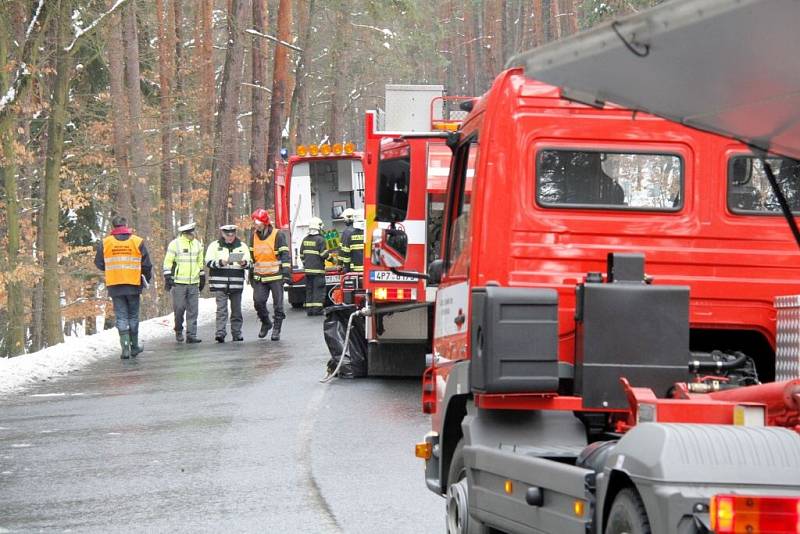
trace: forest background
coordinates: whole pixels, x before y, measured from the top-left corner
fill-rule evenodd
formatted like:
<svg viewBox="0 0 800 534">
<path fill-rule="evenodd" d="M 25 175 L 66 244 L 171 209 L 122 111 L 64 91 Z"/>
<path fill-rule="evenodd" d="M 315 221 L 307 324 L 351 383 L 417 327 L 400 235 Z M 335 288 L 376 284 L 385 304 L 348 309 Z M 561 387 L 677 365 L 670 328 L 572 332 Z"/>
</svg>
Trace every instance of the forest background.
<svg viewBox="0 0 800 534">
<path fill-rule="evenodd" d="M 386 83 L 443 84 L 450 95 L 481 95 L 512 55 L 561 38 L 611 18 L 655 5 L 659 0 L 0 0 L 0 356 L 13 356 L 62 342 L 64 335 L 94 334 L 99 316 L 110 326 L 112 309 L 93 261 L 95 244 L 108 232 L 111 216 L 121 213 L 147 242 L 158 275 L 165 248 L 181 222 L 196 220 L 206 243 L 224 222 L 244 223 L 253 208 L 273 209 L 271 168 L 282 147 L 292 153 L 297 144 L 352 141 L 362 148 L 364 111 L 383 108 Z M 154 290 L 147 291 L 143 300 L 143 319 L 167 312 L 167 303 L 157 275 Z"/>
</svg>

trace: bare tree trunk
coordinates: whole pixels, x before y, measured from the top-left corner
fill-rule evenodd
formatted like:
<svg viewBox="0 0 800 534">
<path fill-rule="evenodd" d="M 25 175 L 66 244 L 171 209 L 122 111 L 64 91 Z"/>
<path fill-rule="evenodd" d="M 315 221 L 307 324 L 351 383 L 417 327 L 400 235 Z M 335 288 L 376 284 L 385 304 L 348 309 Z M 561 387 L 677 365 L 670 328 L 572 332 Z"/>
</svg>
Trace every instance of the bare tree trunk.
<svg viewBox="0 0 800 534">
<path fill-rule="evenodd" d="M 183 0 L 173 0 L 175 27 L 175 75 L 176 111 L 179 127 L 177 152 L 178 158 L 179 180 L 181 192 L 180 201 L 181 206 L 180 213 L 181 220 L 187 220 L 191 209 L 191 198 L 193 187 L 192 181 L 189 171 L 189 164 L 186 147 L 186 104 L 184 90 L 185 83 L 184 79 L 185 71 L 183 67 Z"/>
<path fill-rule="evenodd" d="M 330 78 L 332 85 L 328 127 L 328 132 L 332 143 L 342 139 L 341 129 L 342 109 L 343 78 L 342 73 L 345 60 L 344 56 L 345 38 L 345 26 L 348 22 L 349 2 L 344 2 L 335 12 L 335 26 L 331 54 L 331 65 Z"/>
<path fill-rule="evenodd" d="M 577 33 L 579 30 L 579 21 L 578 23 L 579 15 L 579 4 L 578 0 L 564 0 L 565 5 L 565 9 L 564 11 L 568 13 L 567 28 L 568 26 L 568 34 L 571 35 Z"/>
<path fill-rule="evenodd" d="M 533 18 L 534 22 L 533 26 L 534 40 L 533 46 L 538 47 L 546 43 L 545 36 L 544 27 L 546 19 L 543 2 L 545 0 L 533 0 Z"/>
<path fill-rule="evenodd" d="M 295 84 L 292 96 L 292 117 L 290 135 L 290 142 L 294 147 L 306 141 L 308 128 L 307 124 L 308 116 L 308 92 L 307 88 L 308 82 L 307 64 L 308 60 L 308 49 L 312 27 L 311 22 L 311 15 L 314 9 L 315 0 L 297 0 L 298 20 L 297 27 L 300 32 L 300 41 L 298 45 L 303 51 L 299 55 L 295 71 Z"/>
<path fill-rule="evenodd" d="M 114 116 L 113 124 L 114 154 L 118 170 L 119 182 L 115 205 L 116 212 L 124 216 L 133 223 L 131 207 L 132 203 L 128 147 L 129 133 L 129 117 L 127 97 L 125 90 L 123 45 L 119 13 L 113 13 L 111 18 L 107 35 L 107 50 L 108 56 L 112 112 Z"/>
<path fill-rule="evenodd" d="M 477 73 L 475 48 L 476 50 L 476 42 L 479 38 L 475 31 L 476 25 L 474 19 L 473 6 L 464 6 L 464 32 L 465 54 L 466 70 L 465 68 L 467 92 L 471 95 L 478 95 L 478 84 L 476 78 Z"/>
<path fill-rule="evenodd" d="M 251 172 L 251 210 L 265 207 L 266 187 L 268 165 L 267 160 L 267 94 L 266 87 L 269 46 L 266 39 L 256 37 L 253 39 L 252 58 L 252 107 L 250 164 Z M 260 33 L 266 33 L 269 27 L 268 4 L 267 0 L 253 0 L 253 28 Z"/>
<path fill-rule="evenodd" d="M 147 171 L 144 164 L 145 150 L 141 125 L 142 117 L 142 103 L 140 83 L 140 75 L 138 35 L 135 6 L 135 2 L 129 2 L 124 9 L 122 22 L 125 51 L 126 76 L 127 84 L 130 121 L 130 139 L 129 143 L 130 151 L 130 162 L 132 166 L 133 193 L 136 210 L 134 214 L 137 232 L 149 238 L 151 231 L 151 208 L 149 197 Z"/>
<path fill-rule="evenodd" d="M 228 37 L 226 57 L 215 131 L 214 153 L 211 182 L 209 189 L 209 201 L 205 229 L 205 237 L 208 242 L 217 234 L 217 229 L 227 218 L 230 178 L 230 173 L 237 160 L 238 140 L 237 119 L 242 78 L 242 65 L 244 57 L 243 31 L 249 11 L 249 0 L 232 0 L 233 10 L 228 18 Z"/>
<path fill-rule="evenodd" d="M 2 176 L 4 196 L 0 197 L 4 200 L 6 216 L 7 238 L 6 248 L 7 256 L 5 261 L 0 257 L 0 267 L 6 272 L 6 334 L 0 352 L 1 356 L 14 356 L 24 352 L 25 344 L 23 289 L 17 278 L 16 271 L 20 246 L 20 218 L 17 185 L 17 158 L 14 145 L 15 133 L 10 120 L 8 126 L 0 131 L 0 150 L 2 154 L 0 161 L 0 176 Z M 4 17 L 0 17 L 0 58 L 9 58 L 9 43 L 12 32 L 11 23 Z M 8 71 L 3 67 L 0 71 L 0 94 L 5 94 L 9 86 Z"/>
<path fill-rule="evenodd" d="M 63 335 L 61 327 L 61 310 L 58 260 L 59 238 L 59 212 L 60 174 L 63 153 L 64 131 L 68 94 L 72 64 L 72 57 L 64 49 L 69 42 L 72 1 L 68 0 L 61 0 L 56 33 L 56 70 L 48 122 L 48 141 L 45 167 L 43 216 L 45 233 L 42 240 L 44 265 L 43 298 L 43 341 L 47 347 L 63 342 Z"/>
<path fill-rule="evenodd" d="M 175 49 L 174 36 L 175 19 L 173 9 L 168 4 L 165 11 L 164 0 L 156 0 L 156 8 L 158 21 L 159 65 L 160 100 L 161 138 L 161 225 L 166 235 L 171 235 L 173 228 L 173 188 L 171 155 L 172 141 L 171 137 L 172 121 L 172 107 L 171 80 L 173 68 L 172 63 L 172 53 Z"/>
<path fill-rule="evenodd" d="M 211 168 L 211 159 L 214 130 L 214 112 L 216 105 L 215 86 L 216 88 L 213 57 L 213 45 L 214 41 L 213 30 L 213 0 L 200 0 L 201 27 L 201 67 L 200 84 L 201 88 L 200 127 L 203 151 L 205 151 L 206 169 Z"/>
<path fill-rule="evenodd" d="M 274 52 L 273 83 L 271 100 L 268 139 L 267 162 L 268 167 L 272 166 L 279 153 L 281 146 L 281 133 L 284 117 L 283 113 L 286 97 L 286 81 L 288 77 L 288 49 L 283 46 L 276 46 Z M 291 0 L 280 0 L 278 14 L 278 39 L 287 42 L 291 41 L 292 13 L 292 5 Z M 271 184 L 267 182 L 265 205 L 274 210 L 274 192 Z"/>
</svg>

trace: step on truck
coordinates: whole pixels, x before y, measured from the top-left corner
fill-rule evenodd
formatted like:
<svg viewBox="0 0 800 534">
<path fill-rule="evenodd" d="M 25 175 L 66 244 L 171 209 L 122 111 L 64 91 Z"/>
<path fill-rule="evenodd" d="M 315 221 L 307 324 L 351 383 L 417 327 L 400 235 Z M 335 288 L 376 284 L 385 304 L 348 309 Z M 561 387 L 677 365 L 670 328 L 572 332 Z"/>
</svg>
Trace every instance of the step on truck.
<svg viewBox="0 0 800 534">
<path fill-rule="evenodd" d="M 445 497 L 449 533 L 670 533 L 797 532 L 800 521 L 800 396 L 797 312 L 800 290 L 800 249 L 782 215 L 800 210 L 800 152 L 798 33 L 800 2 L 671 1 L 573 40 L 522 56 L 524 67 L 502 72 L 449 141 L 453 153 L 444 218 L 442 258 L 428 268 L 429 284 L 438 283 L 434 313 L 433 361 L 422 378 L 422 409 L 431 415 L 432 428 L 415 450 L 424 461 L 427 488 Z M 409 240 L 399 224 L 383 231 L 376 253 L 386 265 L 401 265 Z M 700 69 L 724 83 L 703 86 Z M 635 106 L 640 87 L 649 88 L 642 107 Z M 467 177 L 468 158 L 476 157 L 474 176 Z M 660 118 L 645 111 L 680 120 L 705 131 Z M 759 39 L 741 39 L 743 30 L 757 31 Z"/>
<path fill-rule="evenodd" d="M 424 279 L 394 272 L 370 260 L 372 235 L 400 219 L 410 239 L 405 267 L 416 272 L 424 272 L 428 263 L 436 259 L 440 246 L 444 196 L 451 155 L 445 141 L 448 132 L 457 128 L 467 113 L 458 106 L 468 97 L 446 96 L 442 85 L 386 85 L 386 112 L 367 111 L 365 122 L 366 232 L 364 277 L 365 303 L 371 311 L 365 325 L 368 346 L 368 371 L 370 375 L 387 376 L 421 376 L 426 366 L 426 356 L 431 353 L 433 288 L 428 288 Z M 403 213 L 391 211 L 387 200 L 397 195 L 408 195 L 407 210 Z"/>
<path fill-rule="evenodd" d="M 277 165 L 275 183 L 276 215 L 278 227 L 288 232 L 290 239 L 290 251 L 292 262 L 292 281 L 288 288 L 288 300 L 293 308 L 302 308 L 305 303 L 305 277 L 300 252 L 302 241 L 307 234 L 309 221 L 316 216 L 324 222 L 324 234 L 332 255 L 326 265 L 326 295 L 339 286 L 341 281 L 341 271 L 336 259 L 338 248 L 338 239 L 346 225 L 341 215 L 347 208 L 364 209 L 364 176 L 363 153 L 356 151 L 353 142 L 298 145 L 296 153 Z"/>
</svg>

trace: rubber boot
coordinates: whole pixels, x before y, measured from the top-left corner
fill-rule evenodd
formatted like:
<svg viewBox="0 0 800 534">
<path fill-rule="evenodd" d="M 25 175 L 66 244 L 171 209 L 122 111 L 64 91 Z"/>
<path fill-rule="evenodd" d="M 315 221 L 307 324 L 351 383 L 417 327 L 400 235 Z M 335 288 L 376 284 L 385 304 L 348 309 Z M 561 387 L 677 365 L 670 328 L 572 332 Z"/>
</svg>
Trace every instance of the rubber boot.
<svg viewBox="0 0 800 534">
<path fill-rule="evenodd" d="M 276 341 L 280 340 L 280 336 L 282 321 L 276 319 L 274 325 L 272 329 L 271 339 L 272 341 Z"/>
<path fill-rule="evenodd" d="M 258 334 L 258 338 L 265 338 L 270 329 L 273 327 L 272 323 L 271 323 L 268 318 L 267 321 L 263 321 L 262 320 L 261 327 Z"/>
<path fill-rule="evenodd" d="M 120 341 L 121 349 L 122 347 L 121 359 L 129 359 L 131 356 L 131 340 L 129 331 L 119 332 Z"/>
<path fill-rule="evenodd" d="M 176 331 L 175 336 L 177 342 L 184 342 L 184 336 L 182 331 Z"/>
<path fill-rule="evenodd" d="M 143 346 L 139 345 L 138 340 L 138 332 L 134 334 L 132 332 L 130 335 L 130 345 L 131 357 L 135 357 L 139 354 L 143 352 L 144 350 Z"/>
</svg>

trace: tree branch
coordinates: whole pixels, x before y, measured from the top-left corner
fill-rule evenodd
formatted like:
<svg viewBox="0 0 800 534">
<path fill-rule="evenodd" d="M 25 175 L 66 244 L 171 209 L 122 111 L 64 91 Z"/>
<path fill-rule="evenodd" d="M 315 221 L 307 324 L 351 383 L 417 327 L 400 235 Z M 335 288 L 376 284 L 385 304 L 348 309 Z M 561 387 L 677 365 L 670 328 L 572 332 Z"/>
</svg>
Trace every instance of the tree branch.
<svg viewBox="0 0 800 534">
<path fill-rule="evenodd" d="M 79 28 L 69 46 L 68 46 L 63 50 L 70 53 L 75 45 L 82 36 L 90 32 L 106 17 L 111 14 L 120 7 L 125 4 L 128 0 L 116 0 L 115 4 L 110 9 L 104 13 L 85 28 Z"/>
<path fill-rule="evenodd" d="M 260 37 L 269 40 L 273 42 L 284 46 L 296 51 L 301 52 L 304 50 L 296 46 L 281 40 L 273 36 L 265 34 L 253 29 L 246 29 L 245 32 L 254 36 Z"/>
</svg>

